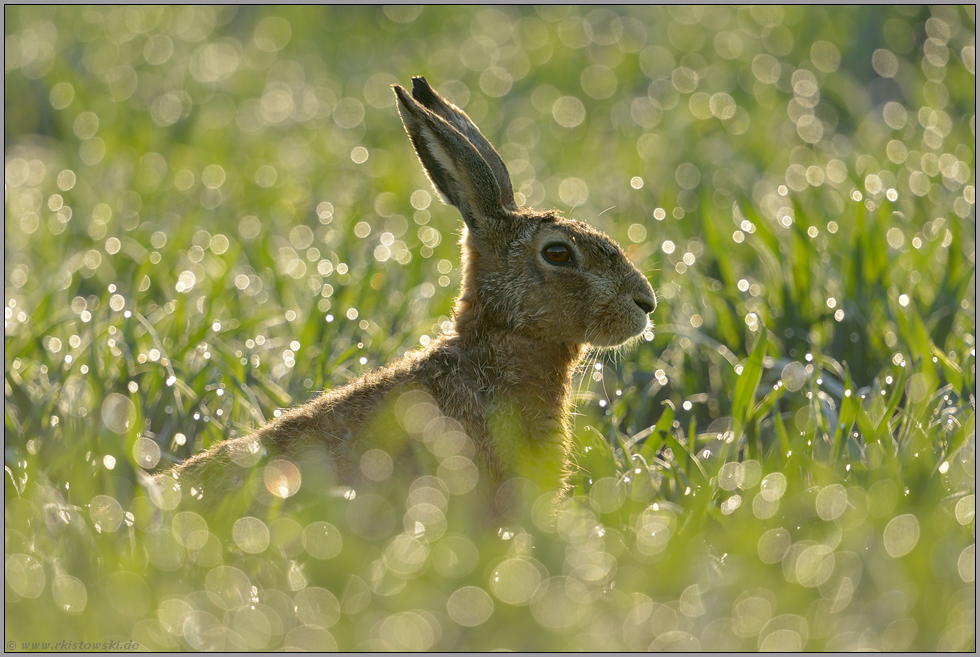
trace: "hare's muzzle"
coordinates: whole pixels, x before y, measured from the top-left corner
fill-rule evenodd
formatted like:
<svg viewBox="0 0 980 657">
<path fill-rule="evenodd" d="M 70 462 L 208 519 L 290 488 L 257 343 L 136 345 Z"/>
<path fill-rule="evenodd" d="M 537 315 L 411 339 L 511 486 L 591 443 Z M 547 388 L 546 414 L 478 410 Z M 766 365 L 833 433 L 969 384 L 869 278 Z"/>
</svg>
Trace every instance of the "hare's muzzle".
<svg viewBox="0 0 980 657">
<path fill-rule="evenodd" d="M 640 272 L 636 271 L 631 281 L 631 290 L 629 294 L 635 306 L 643 314 L 637 317 L 637 322 L 634 335 L 647 331 L 651 325 L 650 314 L 656 309 L 657 303 L 656 296 L 649 282 Z"/>
<path fill-rule="evenodd" d="M 647 316 L 656 309 L 657 303 L 656 295 L 650 283 L 644 275 L 633 267 L 629 281 L 629 287 L 632 298 L 637 307 Z"/>
<path fill-rule="evenodd" d="M 634 296 L 634 301 L 638 307 L 642 310 L 644 314 L 650 314 L 656 309 L 656 301 L 655 296 L 650 296 Z"/>
</svg>

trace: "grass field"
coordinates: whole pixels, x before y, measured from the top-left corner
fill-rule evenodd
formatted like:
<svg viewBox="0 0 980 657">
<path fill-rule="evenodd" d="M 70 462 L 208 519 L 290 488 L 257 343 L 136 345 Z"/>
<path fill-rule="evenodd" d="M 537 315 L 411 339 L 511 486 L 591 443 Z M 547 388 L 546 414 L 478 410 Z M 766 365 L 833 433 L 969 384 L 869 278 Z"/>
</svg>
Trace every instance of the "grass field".
<svg viewBox="0 0 980 657">
<path fill-rule="evenodd" d="M 975 233 L 975 7 L 387 8 L 5 7 L 4 436 L 5 641 L 8 651 L 137 642 L 148 649 L 537 650 L 975 650 Z M 138 472 L 159 470 L 431 340 L 448 320 L 459 281 L 458 214 L 435 197 L 404 134 L 389 86 L 419 74 L 465 109 L 506 160 L 520 202 L 587 221 L 617 238 L 657 290 L 656 330 L 625 350 L 592 354 L 575 380 L 575 487 L 553 519 L 532 504 L 494 533 L 473 527 L 468 490 L 458 477 L 385 478 L 376 491 L 349 499 L 307 473 L 288 501 L 255 483 L 213 507 L 146 496 Z"/>
</svg>

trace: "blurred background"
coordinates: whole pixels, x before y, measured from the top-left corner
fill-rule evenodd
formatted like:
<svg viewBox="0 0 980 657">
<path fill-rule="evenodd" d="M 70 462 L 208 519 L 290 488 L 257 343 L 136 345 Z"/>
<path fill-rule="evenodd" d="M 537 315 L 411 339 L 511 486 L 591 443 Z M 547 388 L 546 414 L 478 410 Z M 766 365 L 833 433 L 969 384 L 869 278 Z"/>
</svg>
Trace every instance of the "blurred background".
<svg viewBox="0 0 980 657">
<path fill-rule="evenodd" d="M 971 6 L 751 7 L 4 7 L 6 616 L 8 637 L 33 641 L 58 614 L 67 635 L 129 637 L 160 648 L 539 649 L 971 649 L 974 639 L 975 249 L 975 8 Z M 448 539 L 369 531 L 315 498 L 302 508 L 269 508 L 244 525 L 200 511 L 163 521 L 139 490 L 137 471 L 164 467 L 419 346 L 444 330 L 459 283 L 458 215 L 434 195 L 401 128 L 390 84 L 407 85 L 420 74 L 474 120 L 508 165 L 519 204 L 556 209 L 612 234 L 648 277 L 659 295 L 654 331 L 626 350 L 593 354 L 576 382 L 576 472 L 562 532 L 531 521 L 487 539 L 475 539 L 443 504 Z M 298 540 L 329 521 L 345 547 Z M 377 497 L 381 516 L 414 507 Z M 639 538 L 650 526 L 664 529 L 670 544 Z"/>
</svg>

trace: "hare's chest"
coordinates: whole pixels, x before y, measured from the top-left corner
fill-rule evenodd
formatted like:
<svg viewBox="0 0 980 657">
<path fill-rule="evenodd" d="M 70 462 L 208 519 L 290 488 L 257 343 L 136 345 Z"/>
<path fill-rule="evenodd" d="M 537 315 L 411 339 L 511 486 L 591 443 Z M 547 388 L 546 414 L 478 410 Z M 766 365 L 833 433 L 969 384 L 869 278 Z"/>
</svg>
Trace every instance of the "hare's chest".
<svg viewBox="0 0 980 657">
<path fill-rule="evenodd" d="M 488 442 L 501 469 L 503 478 L 520 477 L 534 481 L 542 492 L 561 489 L 567 476 L 571 442 L 562 419 L 539 414 L 522 409 L 519 403 L 498 401 L 487 406 L 486 427 Z"/>
</svg>

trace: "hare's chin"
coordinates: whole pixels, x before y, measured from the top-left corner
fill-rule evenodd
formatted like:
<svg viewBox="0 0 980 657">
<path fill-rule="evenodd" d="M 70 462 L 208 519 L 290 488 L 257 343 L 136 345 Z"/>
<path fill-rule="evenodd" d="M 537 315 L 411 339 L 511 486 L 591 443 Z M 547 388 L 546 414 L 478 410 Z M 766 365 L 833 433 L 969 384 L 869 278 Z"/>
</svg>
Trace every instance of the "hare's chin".
<svg viewBox="0 0 980 657">
<path fill-rule="evenodd" d="M 638 338 L 646 329 L 646 323 L 645 325 L 637 330 L 615 334 L 605 333 L 596 336 L 590 340 L 589 344 L 594 347 L 603 348 L 613 348 L 618 347 Z"/>
</svg>

